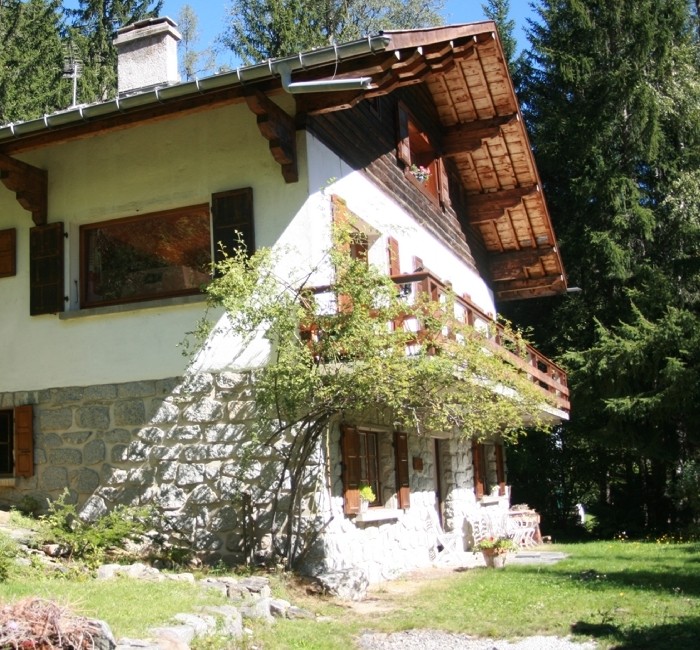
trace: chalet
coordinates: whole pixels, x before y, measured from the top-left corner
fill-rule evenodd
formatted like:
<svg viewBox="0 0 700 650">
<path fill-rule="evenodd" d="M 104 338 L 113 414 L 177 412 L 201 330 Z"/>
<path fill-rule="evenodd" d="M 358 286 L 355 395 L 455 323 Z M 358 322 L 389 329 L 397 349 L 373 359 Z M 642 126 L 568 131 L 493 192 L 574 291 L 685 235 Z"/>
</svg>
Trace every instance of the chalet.
<svg viewBox="0 0 700 650">
<path fill-rule="evenodd" d="M 406 288 L 420 283 L 437 296 L 450 284 L 464 315 L 476 327 L 490 322 L 498 346 L 497 305 L 505 301 L 563 294 L 566 290 L 564 270 L 531 149 L 493 22 L 384 33 L 187 82 L 178 81 L 175 53 L 179 34 L 170 18 L 156 18 L 119 31 L 119 96 L 0 128 L 0 504 L 54 499 L 66 489 L 89 517 L 123 503 L 152 503 L 163 516 L 164 532 L 207 557 L 239 560 L 265 550 L 267 510 L 255 487 L 266 482 L 275 465 L 260 458 L 240 476 L 240 448 L 256 409 L 241 354 L 225 341 L 212 344 L 192 366 L 177 346 L 203 313 L 202 285 L 219 241 L 227 242 L 239 230 L 250 248 L 289 246 L 297 260 L 312 259 L 328 246 L 332 219 L 342 212 L 364 233 L 367 258 Z M 380 421 L 340 423 L 328 432 L 311 520 L 319 531 L 311 571 L 359 567 L 374 581 L 403 569 L 429 564 L 436 550 L 431 531 L 443 530 L 466 549 L 487 514 L 508 517 L 509 497 L 504 451 L 494 430 L 491 444 L 472 444 L 446 431 L 420 437 Z M 569 405 L 565 373 L 531 346 L 512 362 L 553 399 L 552 419 L 567 420 Z M 379 499 L 366 513 L 348 507 L 345 454 L 350 450 L 373 468 Z"/>
</svg>

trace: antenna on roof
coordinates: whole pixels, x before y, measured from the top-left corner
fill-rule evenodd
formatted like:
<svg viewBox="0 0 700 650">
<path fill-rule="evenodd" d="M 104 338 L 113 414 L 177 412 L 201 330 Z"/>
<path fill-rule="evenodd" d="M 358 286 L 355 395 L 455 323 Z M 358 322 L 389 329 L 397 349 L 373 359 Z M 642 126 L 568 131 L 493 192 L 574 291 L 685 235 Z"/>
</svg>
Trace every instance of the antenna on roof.
<svg viewBox="0 0 700 650">
<path fill-rule="evenodd" d="M 77 80 L 82 74 L 83 65 L 76 53 L 74 45 L 71 41 L 66 47 L 66 53 L 64 57 L 64 62 L 62 78 L 67 79 L 72 79 L 72 102 L 69 108 L 73 108 L 77 106 Z"/>
</svg>

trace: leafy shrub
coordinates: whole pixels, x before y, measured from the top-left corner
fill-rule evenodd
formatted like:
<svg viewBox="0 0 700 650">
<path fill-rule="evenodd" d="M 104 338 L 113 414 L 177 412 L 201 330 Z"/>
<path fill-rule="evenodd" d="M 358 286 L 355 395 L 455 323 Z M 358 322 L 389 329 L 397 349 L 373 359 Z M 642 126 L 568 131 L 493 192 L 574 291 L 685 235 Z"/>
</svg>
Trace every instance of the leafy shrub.
<svg viewBox="0 0 700 650">
<path fill-rule="evenodd" d="M 8 579 L 16 558 L 19 552 L 19 547 L 11 538 L 4 534 L 0 533 L 0 582 L 4 582 Z"/>
<path fill-rule="evenodd" d="M 92 565 L 101 563 L 110 549 L 124 549 L 128 542 L 141 539 L 149 527 L 151 512 L 149 508 L 128 506 L 118 506 L 108 513 L 92 521 L 86 521 L 80 517 L 74 504 L 66 502 L 70 493 L 66 490 L 59 498 L 49 504 L 47 515 L 41 517 L 41 534 L 45 542 L 55 543 L 62 547 L 66 556 L 82 560 Z"/>
</svg>

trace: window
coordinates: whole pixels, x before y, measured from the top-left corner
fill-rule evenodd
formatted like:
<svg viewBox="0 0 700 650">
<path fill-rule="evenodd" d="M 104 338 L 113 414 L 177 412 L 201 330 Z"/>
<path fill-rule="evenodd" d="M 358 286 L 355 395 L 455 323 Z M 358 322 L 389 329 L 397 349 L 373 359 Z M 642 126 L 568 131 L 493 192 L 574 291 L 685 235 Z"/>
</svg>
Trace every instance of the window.
<svg viewBox="0 0 700 650">
<path fill-rule="evenodd" d="M 89 307 L 195 293 L 210 278 L 211 258 L 211 244 L 210 223 L 208 204 L 178 210 L 156 213 L 81 227 L 81 276 L 82 282 L 81 307 Z"/>
<path fill-rule="evenodd" d="M 8 229 L 0 231 L 0 278 L 14 276 L 16 273 L 16 229 Z"/>
<path fill-rule="evenodd" d="M 0 478 L 23 477 L 31 477 L 33 473 L 33 409 L 31 405 L 17 407 L 12 410 L 0 410 Z"/>
<path fill-rule="evenodd" d="M 403 163 L 405 176 L 424 193 L 431 198 L 445 206 L 449 203 L 449 189 L 447 175 L 444 163 L 427 133 L 420 127 L 418 123 L 405 105 L 398 103 L 398 134 L 397 157 Z"/>
<path fill-rule="evenodd" d="M 503 496 L 506 492 L 505 466 L 504 459 L 504 450 L 502 444 L 483 444 L 472 441 L 472 459 L 474 474 L 474 488 L 477 499 L 490 495 L 494 487 L 498 486 L 498 495 Z"/>
<path fill-rule="evenodd" d="M 221 245 L 230 250 L 237 246 L 240 237 L 250 252 L 254 250 L 251 188 L 213 194 L 211 214 L 208 203 L 82 226 L 80 230 L 81 308 L 91 307 L 194 294 L 211 278 L 212 246 L 217 260 L 221 258 Z"/>
<path fill-rule="evenodd" d="M 346 514 L 357 514 L 360 510 L 359 488 L 363 485 L 369 485 L 377 496 L 376 501 L 370 505 L 374 507 L 387 506 L 387 494 L 395 499 L 397 508 L 409 508 L 410 502 L 408 444 L 408 435 L 400 432 L 393 433 L 393 437 L 386 433 L 366 430 L 351 426 L 343 426 L 341 440 L 344 494 L 344 509 Z"/>
</svg>

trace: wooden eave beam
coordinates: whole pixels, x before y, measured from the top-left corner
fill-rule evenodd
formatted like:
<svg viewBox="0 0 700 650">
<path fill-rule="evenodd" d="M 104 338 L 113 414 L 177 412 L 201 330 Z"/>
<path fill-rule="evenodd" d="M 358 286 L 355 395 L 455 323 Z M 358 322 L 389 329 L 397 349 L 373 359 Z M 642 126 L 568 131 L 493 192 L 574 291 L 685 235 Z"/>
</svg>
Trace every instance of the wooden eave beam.
<svg viewBox="0 0 700 650">
<path fill-rule="evenodd" d="M 448 156 L 454 156 L 478 150 L 483 145 L 483 140 L 496 138 L 502 135 L 501 129 L 505 126 L 509 126 L 520 121 L 518 113 L 482 120 L 478 120 L 453 126 L 443 130 L 443 153 Z"/>
<path fill-rule="evenodd" d="M 490 221 L 495 221 L 500 219 L 505 215 L 505 211 L 519 206 L 524 198 L 535 196 L 541 192 L 538 185 L 527 187 L 522 187 L 479 194 L 466 195 L 467 209 L 467 220 L 470 225 L 476 225 Z"/>
<path fill-rule="evenodd" d="M 296 145 L 296 133 L 294 119 L 259 90 L 251 90 L 245 94 L 246 102 L 251 111 L 257 116 L 257 124 L 261 133 L 269 142 L 269 147 L 274 159 L 281 166 L 282 174 L 286 183 L 298 182 L 298 171 Z"/>
<path fill-rule="evenodd" d="M 539 264 L 542 257 L 555 253 L 557 249 L 553 246 L 547 246 L 538 248 L 508 251 L 495 255 L 488 260 L 490 276 L 493 281 L 503 281 L 517 279 L 523 277 L 523 268 L 533 266 Z"/>
<path fill-rule="evenodd" d="M 494 292 L 500 300 L 512 300 L 526 297 L 556 295 L 564 293 L 566 285 L 563 276 L 559 275 L 552 275 L 539 278 L 535 278 L 519 280 L 512 280 L 494 283 Z"/>
<path fill-rule="evenodd" d="M 7 189 L 15 192 L 16 198 L 20 205 L 31 213 L 33 222 L 37 226 L 45 225 L 47 221 L 48 193 L 48 175 L 47 171 L 33 166 L 0 153 L 0 179 Z"/>
</svg>

